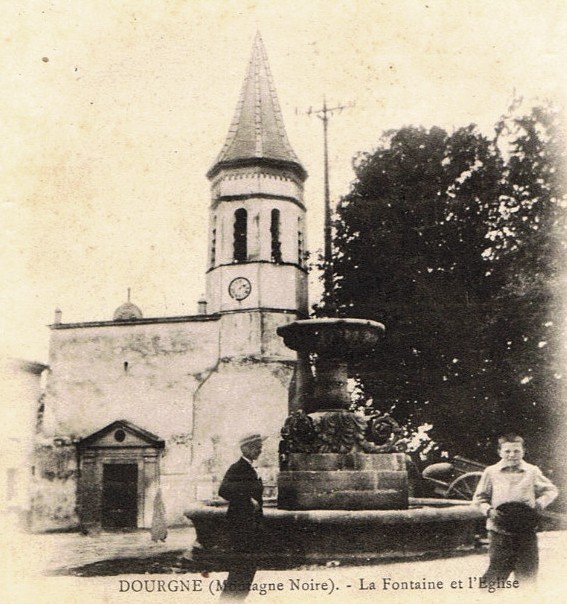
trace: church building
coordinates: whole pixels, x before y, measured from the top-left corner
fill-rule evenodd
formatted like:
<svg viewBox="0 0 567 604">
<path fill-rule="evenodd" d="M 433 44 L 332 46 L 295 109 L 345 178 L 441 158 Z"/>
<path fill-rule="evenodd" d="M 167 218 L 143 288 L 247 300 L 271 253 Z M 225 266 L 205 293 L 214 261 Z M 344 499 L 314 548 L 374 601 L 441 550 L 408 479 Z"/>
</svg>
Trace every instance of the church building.
<svg viewBox="0 0 567 604">
<path fill-rule="evenodd" d="M 219 479 L 238 453 L 236 443 L 243 432 L 256 431 L 273 436 L 266 441 L 261 469 L 268 491 L 276 483 L 278 432 L 294 403 L 297 357 L 276 334 L 276 327 L 308 315 L 305 223 L 304 184 L 307 174 L 289 144 L 262 40 L 257 35 L 236 111 L 224 146 L 207 175 L 211 185 L 208 263 L 206 270 L 206 299 L 199 302 L 199 314 L 192 316 L 148 317 L 130 300 L 120 306 L 109 320 L 65 324 L 59 310 L 50 329 L 49 366 L 41 420 L 35 448 L 32 528 L 39 530 L 80 526 L 85 529 L 150 527 L 156 490 L 161 489 L 169 524 L 179 522 L 189 502 L 216 496 Z"/>
</svg>

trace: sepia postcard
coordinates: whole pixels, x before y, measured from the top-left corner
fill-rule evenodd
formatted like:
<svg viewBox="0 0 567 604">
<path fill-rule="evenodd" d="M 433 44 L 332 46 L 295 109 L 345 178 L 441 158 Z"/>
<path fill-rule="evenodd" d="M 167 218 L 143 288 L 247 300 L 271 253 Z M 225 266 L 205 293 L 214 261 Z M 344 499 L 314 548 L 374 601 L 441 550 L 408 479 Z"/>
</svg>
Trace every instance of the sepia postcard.
<svg viewBox="0 0 567 604">
<path fill-rule="evenodd" d="M 2 2 L 0 77 L 2 266 L 0 375 L 2 427 L 0 467 L 1 600 L 12 603 L 147 604 L 245 599 L 249 602 L 504 602 L 559 601 L 567 589 L 567 516 L 565 510 L 566 333 L 565 210 L 567 199 L 565 131 L 567 4 L 564 0 L 288 0 L 120 0 Z"/>
</svg>

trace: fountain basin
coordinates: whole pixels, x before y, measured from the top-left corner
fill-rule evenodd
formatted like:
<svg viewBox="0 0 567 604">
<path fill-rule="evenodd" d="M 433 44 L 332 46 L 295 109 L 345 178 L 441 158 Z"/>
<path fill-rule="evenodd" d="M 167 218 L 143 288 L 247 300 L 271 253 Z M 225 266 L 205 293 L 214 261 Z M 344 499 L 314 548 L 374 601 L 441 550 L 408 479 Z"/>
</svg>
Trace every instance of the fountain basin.
<svg viewBox="0 0 567 604">
<path fill-rule="evenodd" d="M 382 339 L 385 329 L 384 325 L 373 320 L 350 318 L 317 318 L 300 320 L 278 327 L 277 332 L 284 340 L 286 346 L 298 352 L 313 353 L 320 355 L 347 359 L 353 356 L 358 357 L 364 354 L 372 353 Z"/>
<path fill-rule="evenodd" d="M 410 509 L 399 510 L 284 510 L 268 506 L 264 510 L 264 536 L 260 564 L 262 568 L 292 567 L 308 563 L 322 564 L 333 561 L 348 563 L 362 563 L 374 560 L 411 558 L 426 555 L 441 555 L 475 549 L 475 537 L 482 514 L 467 502 L 410 498 Z M 226 523 L 226 505 L 218 502 L 211 504 L 196 504 L 185 512 L 185 516 L 194 524 L 198 540 L 193 549 L 193 560 L 204 567 L 217 567 L 232 556 Z"/>
</svg>

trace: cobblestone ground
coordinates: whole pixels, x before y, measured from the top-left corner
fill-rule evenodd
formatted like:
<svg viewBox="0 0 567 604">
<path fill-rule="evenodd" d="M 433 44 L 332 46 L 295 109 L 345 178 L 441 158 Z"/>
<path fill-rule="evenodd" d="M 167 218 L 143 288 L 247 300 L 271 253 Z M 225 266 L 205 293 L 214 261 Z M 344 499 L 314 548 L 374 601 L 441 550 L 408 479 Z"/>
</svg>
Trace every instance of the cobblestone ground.
<svg viewBox="0 0 567 604">
<path fill-rule="evenodd" d="M 152 558 L 181 552 L 190 548 L 195 536 L 192 527 L 170 529 L 166 543 L 152 544 L 149 532 L 107 533 L 91 536 L 76 534 L 21 535 L 10 542 L 5 550 L 8 561 L 0 588 L 0 601 L 14 603 L 64 604 L 69 603 L 90 604 L 188 602 L 215 602 L 219 596 L 218 585 L 227 577 L 225 572 L 200 573 L 180 571 L 166 574 L 119 574 L 112 576 L 86 578 L 73 576 L 43 577 L 41 573 L 61 574 L 70 569 L 122 558 Z M 486 567 L 487 556 L 484 552 L 440 559 L 400 561 L 362 566 L 315 566 L 283 571 L 258 570 L 255 580 L 256 587 L 246 602 L 288 602 L 341 604 L 345 602 L 436 602 L 515 602 L 564 602 L 567 591 L 567 531 L 540 533 L 541 570 L 536 592 L 507 587 L 496 589 L 491 593 L 486 589 L 479 589 L 474 583 Z M 442 587 L 430 587 L 438 582 L 442 580 Z M 429 588 L 418 587 L 425 581 Z M 473 588 L 469 587 L 469 576 L 473 582 Z M 414 588 L 406 588 L 413 582 Z"/>
<path fill-rule="evenodd" d="M 100 561 L 127 558 L 148 558 L 171 552 L 175 552 L 190 549 L 195 538 L 195 533 L 192 527 L 169 529 L 166 541 L 157 543 L 152 542 L 149 531 L 115 532 L 105 532 L 92 536 L 87 536 L 75 533 L 65 534 L 33 535 L 31 540 L 36 542 L 45 553 L 44 566 L 40 572 L 48 574 L 76 567 L 80 567 Z"/>
</svg>

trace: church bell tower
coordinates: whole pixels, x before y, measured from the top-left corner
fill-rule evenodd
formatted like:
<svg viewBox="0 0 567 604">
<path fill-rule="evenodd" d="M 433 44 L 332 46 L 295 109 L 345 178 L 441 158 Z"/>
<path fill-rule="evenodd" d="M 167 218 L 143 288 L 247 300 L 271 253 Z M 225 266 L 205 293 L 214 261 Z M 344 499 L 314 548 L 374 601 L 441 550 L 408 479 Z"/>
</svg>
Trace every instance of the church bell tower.
<svg viewBox="0 0 567 604">
<path fill-rule="evenodd" d="M 278 324 L 304 317 L 308 314 L 305 225 L 305 208 L 303 198 L 303 187 L 307 174 L 291 147 L 285 131 L 280 108 L 261 36 L 257 34 L 235 114 L 223 148 L 207 175 L 211 183 L 212 199 L 210 209 L 209 244 L 207 279 L 207 297 L 209 313 L 246 314 L 252 322 L 255 314 L 261 325 L 273 324 L 273 332 Z M 250 343 L 248 353 L 263 354 L 268 334 L 260 334 L 257 344 Z M 246 322 L 235 318 L 243 329 Z"/>
</svg>

